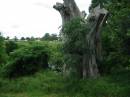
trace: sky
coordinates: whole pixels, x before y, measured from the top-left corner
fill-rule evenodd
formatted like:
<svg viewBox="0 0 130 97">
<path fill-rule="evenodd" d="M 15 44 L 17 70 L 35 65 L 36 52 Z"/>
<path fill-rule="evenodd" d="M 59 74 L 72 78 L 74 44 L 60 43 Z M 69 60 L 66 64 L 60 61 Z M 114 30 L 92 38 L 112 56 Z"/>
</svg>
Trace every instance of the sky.
<svg viewBox="0 0 130 97">
<path fill-rule="evenodd" d="M 61 26 L 62 22 L 61 17 L 59 13 L 59 12 L 54 9 L 53 10 L 53 5 L 57 2 L 62 2 L 62 0 L 0 0 L 0 32 L 2 32 L 2 35 L 5 37 L 9 36 L 10 38 L 14 38 L 15 36 L 19 38 L 24 37 L 32 37 L 30 36 L 36 37 L 40 37 L 44 36 L 45 33 L 50 33 L 50 34 L 54 33 L 58 34 L 59 32 L 59 27 Z M 77 4 L 81 11 L 84 10 L 87 12 L 88 12 L 88 7 L 90 6 L 91 0 L 75 0 Z"/>
</svg>

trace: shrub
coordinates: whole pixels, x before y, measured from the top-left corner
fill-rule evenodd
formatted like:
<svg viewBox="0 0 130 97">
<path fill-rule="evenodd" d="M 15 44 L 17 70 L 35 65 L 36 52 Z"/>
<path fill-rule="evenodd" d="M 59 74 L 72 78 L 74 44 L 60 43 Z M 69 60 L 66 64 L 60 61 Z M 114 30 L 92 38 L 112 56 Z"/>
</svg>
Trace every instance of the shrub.
<svg viewBox="0 0 130 97">
<path fill-rule="evenodd" d="M 6 41 L 5 46 L 6 46 L 5 50 L 6 48 L 6 52 L 9 56 L 10 52 L 12 52 L 19 47 L 17 46 L 16 42 L 12 41 Z"/>
<path fill-rule="evenodd" d="M 14 77 L 18 77 L 20 76 L 32 74 L 43 68 L 48 68 L 48 61 L 49 55 L 48 57 L 49 53 L 48 55 L 49 52 L 47 48 L 47 47 L 40 45 L 33 44 L 33 45 L 20 48 L 11 53 L 10 54 L 10 61 L 5 65 L 3 71 L 4 69 L 4 72 L 5 76 L 12 77 L 10 78 Z"/>
<path fill-rule="evenodd" d="M 4 63 L 6 63 L 7 57 L 5 50 L 5 46 L 4 39 L 1 35 L 1 32 L 0 34 L 0 65 Z"/>
<path fill-rule="evenodd" d="M 49 66 L 54 70 L 58 71 L 62 71 L 64 62 L 64 56 L 62 52 L 62 42 L 51 42 L 49 45 L 51 52 L 51 54 L 49 62 Z"/>
</svg>

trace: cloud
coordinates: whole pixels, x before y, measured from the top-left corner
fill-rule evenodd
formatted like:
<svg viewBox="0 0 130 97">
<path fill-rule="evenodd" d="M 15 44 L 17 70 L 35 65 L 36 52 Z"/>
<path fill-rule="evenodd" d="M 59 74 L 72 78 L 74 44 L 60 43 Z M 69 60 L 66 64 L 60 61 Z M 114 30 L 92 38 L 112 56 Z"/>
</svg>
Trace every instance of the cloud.
<svg viewBox="0 0 130 97">
<path fill-rule="evenodd" d="M 43 7 L 49 9 L 51 8 L 49 5 L 41 2 L 38 2 L 34 3 L 34 5 Z"/>
<path fill-rule="evenodd" d="M 63 0 L 0 0 L 0 12 L 1 16 L 0 17 L 0 31 L 4 32 L 3 34 L 6 38 L 6 36 L 10 36 L 12 39 L 15 35 L 16 36 L 19 38 L 25 36 L 23 37 L 28 37 L 32 36 L 36 37 L 40 37 L 44 35 L 44 33 L 58 33 L 59 31 L 58 27 L 61 26 L 61 22 L 62 23 L 60 14 L 55 10 L 53 9 L 53 5 L 57 2 L 63 2 Z M 91 0 L 75 0 L 81 11 L 84 10 L 87 12 L 88 8 L 90 4 Z"/>
<path fill-rule="evenodd" d="M 16 29 L 21 27 L 18 25 L 12 25 L 11 28 Z"/>
</svg>

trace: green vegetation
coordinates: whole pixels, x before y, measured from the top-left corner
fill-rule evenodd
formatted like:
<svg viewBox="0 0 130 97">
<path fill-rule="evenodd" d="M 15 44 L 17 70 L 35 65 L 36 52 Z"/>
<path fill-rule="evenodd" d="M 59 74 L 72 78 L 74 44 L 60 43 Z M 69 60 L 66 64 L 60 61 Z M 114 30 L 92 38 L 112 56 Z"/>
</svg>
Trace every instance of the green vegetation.
<svg viewBox="0 0 130 97">
<path fill-rule="evenodd" d="M 63 48 L 65 59 L 65 63 L 66 63 L 68 68 L 72 67 L 73 70 L 70 71 L 72 72 L 81 77 L 82 77 L 82 73 L 81 73 L 83 58 L 84 52 L 85 54 L 87 50 L 88 52 L 87 53 L 87 55 L 89 51 L 88 50 L 89 46 L 87 49 L 86 39 L 86 32 L 88 31 L 87 26 L 84 22 L 84 20 L 80 18 L 76 18 L 67 23 L 64 27 L 63 33 L 64 39 Z M 85 43 L 86 45 L 84 45 Z"/>
<path fill-rule="evenodd" d="M 1 32 L 0 34 L 0 64 L 2 64 L 6 62 L 7 54 L 6 56 L 5 45 L 4 39 L 1 35 Z"/>
<path fill-rule="evenodd" d="M 16 42 L 12 41 L 8 40 L 10 41 L 6 41 L 5 44 L 5 48 L 6 52 L 8 55 L 16 49 L 19 47 L 17 46 Z"/>
<path fill-rule="evenodd" d="M 23 77 L 11 80 L 5 79 L 0 79 L 0 97 L 128 97 L 130 96 L 129 91 L 130 93 L 130 87 L 129 82 L 130 84 L 130 77 L 129 79 L 130 73 L 130 71 L 124 71 L 116 73 L 110 76 L 101 77 L 98 79 L 89 79 L 85 80 L 71 79 L 66 79 L 61 76 L 63 75 L 58 74 L 58 73 L 47 70 L 45 71 L 41 71 L 31 76 Z"/>
<path fill-rule="evenodd" d="M 109 16 L 107 22 L 102 30 L 102 38 L 103 56 L 103 60 L 100 66 L 100 72 L 107 73 L 115 72 L 116 71 L 120 71 L 120 69 L 127 68 L 129 67 L 130 61 L 129 62 L 130 56 L 130 50 L 129 52 L 130 46 L 130 34 L 129 36 L 130 30 L 130 1 L 128 0 L 92 0 L 92 6 L 90 7 L 96 6 L 100 3 L 101 4 L 102 2 L 102 7 L 105 7 L 109 12 Z"/>
<path fill-rule="evenodd" d="M 36 72 L 33 74 L 24 76 L 22 75 L 21 77 L 8 79 L 7 77 L 0 77 L 0 97 L 128 97 L 130 96 L 129 91 L 130 93 L 130 84 L 129 86 L 130 80 L 129 78 L 130 74 L 130 70 L 122 70 L 116 71 L 113 73 L 102 76 L 96 79 L 88 79 L 82 80 L 84 79 L 75 78 L 73 74 L 71 77 L 63 77 L 62 73 L 57 72 L 57 67 L 59 70 L 59 67 L 62 72 L 63 58 L 64 60 L 63 55 L 61 52 L 62 44 L 61 42 L 49 41 L 51 42 L 45 41 L 33 41 L 29 42 L 23 41 L 19 41 L 15 43 L 19 47 L 9 54 L 10 58 L 11 57 L 9 62 L 14 61 L 18 62 L 17 61 L 12 59 L 17 59 L 25 58 L 25 62 L 26 62 L 26 58 L 34 58 L 33 60 L 29 61 L 29 63 L 35 61 L 34 55 L 35 56 L 40 56 L 41 58 L 40 52 L 43 52 L 49 54 L 49 58 L 48 63 L 54 65 L 56 68 L 51 70 L 52 69 L 45 70 L 45 68 L 41 69 L 41 68 Z M 32 68 L 36 69 L 38 68 L 38 64 L 37 63 L 29 65 L 28 62 L 26 64 L 22 64 L 26 67 L 22 70 L 25 72 L 29 72 L 30 74 Z M 21 64 L 21 63 L 16 65 L 22 66 Z M 14 73 L 18 75 L 18 71 Z M 6 74 L 9 71 L 5 71 Z M 1 68 L 1 72 L 3 68 Z M 4 73 L 0 74 L 3 75 Z M 39 62 L 41 61 L 36 61 Z"/>
<path fill-rule="evenodd" d="M 10 59 L 8 63 L 2 68 L 4 68 L 3 71 L 4 71 L 3 73 L 7 76 L 9 76 L 9 78 L 16 77 L 29 74 L 32 74 L 39 70 L 43 68 L 46 69 L 44 68 L 48 68 L 48 62 L 49 54 L 48 50 L 46 50 L 47 47 L 36 44 L 31 44 L 33 45 L 28 45 L 27 47 L 25 46 L 14 51 L 15 52 L 10 53 Z"/>
<path fill-rule="evenodd" d="M 27 38 L 22 37 L 20 41 L 16 36 L 13 40 L 7 38 L 5 39 L 0 33 L 0 97 L 130 97 L 130 37 L 130 0 L 92 0 L 92 4 L 90 8 L 91 9 L 96 6 L 100 3 L 102 8 L 103 7 L 109 10 L 110 14 L 108 19 L 101 32 L 102 34 L 102 51 L 103 57 L 102 61 L 98 61 L 98 68 L 100 73 L 99 77 L 95 79 L 89 78 L 83 79 L 76 74 L 82 73 L 79 71 L 82 66 L 79 64 L 83 61 L 81 57 L 85 53 L 90 55 L 91 48 L 87 49 L 87 43 L 85 46 L 86 34 L 88 29 L 86 24 L 84 20 L 79 18 L 71 21 L 64 26 L 63 33 L 60 35 L 65 37 L 58 37 L 57 35 L 53 34 L 46 33 L 42 38 L 38 39 L 33 37 Z"/>
<path fill-rule="evenodd" d="M 42 40 L 49 41 L 58 40 L 58 36 L 55 34 L 51 34 L 51 35 L 48 33 L 47 33 L 40 39 Z"/>
</svg>

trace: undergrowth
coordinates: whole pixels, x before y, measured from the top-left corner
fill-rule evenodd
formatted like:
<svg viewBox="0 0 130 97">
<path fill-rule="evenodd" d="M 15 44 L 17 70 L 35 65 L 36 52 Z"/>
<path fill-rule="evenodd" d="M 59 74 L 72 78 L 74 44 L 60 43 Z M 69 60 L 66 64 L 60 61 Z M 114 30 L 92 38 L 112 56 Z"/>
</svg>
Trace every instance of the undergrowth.
<svg viewBox="0 0 130 97">
<path fill-rule="evenodd" d="M 129 75 L 130 77 L 130 71 L 124 71 L 113 74 L 109 76 L 101 77 L 97 79 L 91 79 L 81 80 L 70 78 L 65 78 L 60 74 L 56 72 L 48 70 L 46 71 L 41 71 L 35 74 L 35 75 L 23 77 L 15 79 L 4 79 L 0 78 L 0 97 L 130 97 L 130 80 Z"/>
</svg>

